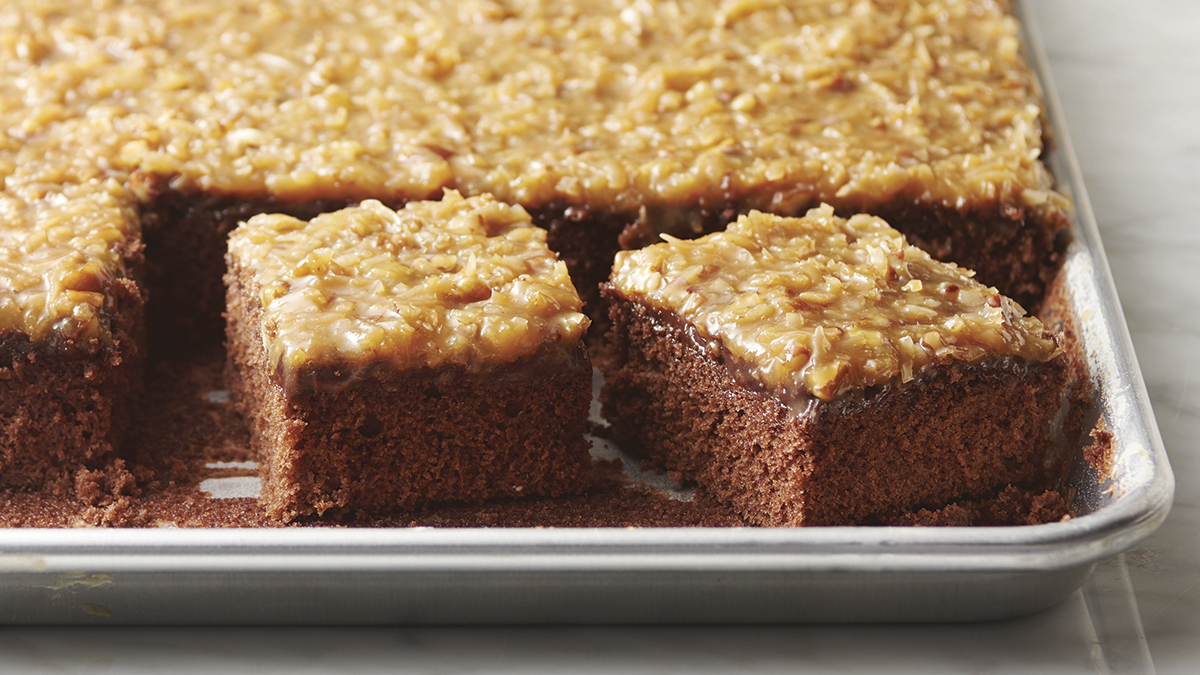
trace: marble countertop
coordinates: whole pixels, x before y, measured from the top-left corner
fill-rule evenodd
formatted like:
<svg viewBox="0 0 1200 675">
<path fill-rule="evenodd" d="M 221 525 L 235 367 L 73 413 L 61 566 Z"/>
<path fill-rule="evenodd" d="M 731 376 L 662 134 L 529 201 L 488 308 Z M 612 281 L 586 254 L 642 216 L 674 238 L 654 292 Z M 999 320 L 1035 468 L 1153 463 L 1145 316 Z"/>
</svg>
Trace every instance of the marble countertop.
<svg viewBox="0 0 1200 675">
<path fill-rule="evenodd" d="M 966 625 L 858 626 L 502 628 L 0 628 L 0 671 L 39 673 L 217 672 L 232 669 L 298 674 L 335 671 L 441 673 L 530 673 L 568 672 L 689 673 L 861 672 L 922 673 L 1191 673 L 1200 668 L 1200 352 L 1200 284 L 1189 278 L 1200 266 L 1200 44 L 1200 4 L 1186 0 L 1031 0 L 1028 7 L 1047 47 L 1054 78 L 1177 483 L 1174 509 L 1159 531 L 1117 559 L 1102 564 L 1086 587 L 1052 610 L 1018 620 Z"/>
</svg>

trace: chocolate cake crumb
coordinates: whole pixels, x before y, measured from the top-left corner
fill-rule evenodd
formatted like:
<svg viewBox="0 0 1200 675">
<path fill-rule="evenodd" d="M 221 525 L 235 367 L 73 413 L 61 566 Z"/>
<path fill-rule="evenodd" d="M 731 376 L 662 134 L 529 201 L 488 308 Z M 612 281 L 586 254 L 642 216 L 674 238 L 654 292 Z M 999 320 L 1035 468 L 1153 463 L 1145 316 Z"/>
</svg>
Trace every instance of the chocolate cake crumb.
<svg viewBox="0 0 1200 675">
<path fill-rule="evenodd" d="M 1083 454 L 1084 458 L 1095 470 L 1100 480 L 1105 482 L 1114 478 L 1113 437 L 1106 427 L 1104 419 L 1100 419 L 1090 433 L 1091 442 L 1084 449 Z"/>
<path fill-rule="evenodd" d="M 208 344 L 189 354 L 175 354 L 151 364 L 130 443 L 130 456 L 137 459 L 123 470 L 92 473 L 85 482 L 94 503 L 81 502 L 71 489 L 59 495 L 0 489 L 0 527 L 231 527 L 235 528 L 282 527 L 286 525 L 270 518 L 254 498 L 209 499 L 198 487 L 207 478 L 251 474 L 254 470 L 205 468 L 213 462 L 252 462 L 247 428 L 230 403 L 212 404 L 209 393 L 223 389 L 224 352 L 218 344 Z M 675 501 L 656 491 L 629 483 L 618 460 L 593 460 L 590 476 L 594 487 L 585 495 L 453 505 L 430 505 L 415 511 L 370 515 L 350 514 L 331 522 L 309 519 L 289 524 L 300 527 L 737 527 L 748 524 L 700 488 L 690 502 Z M 1031 496 L 1009 500 L 1005 509 L 991 509 L 983 520 L 972 502 L 957 503 L 944 509 L 901 515 L 879 525 L 1021 524 L 1058 521 L 1067 513 L 1063 496 L 1055 491 L 1038 496 L 1052 508 L 1045 508 Z M 965 511 L 970 519 L 956 516 Z"/>
<path fill-rule="evenodd" d="M 897 514 L 891 517 L 881 519 L 877 524 L 911 526 L 988 526 L 1029 525 L 1061 521 L 1074 516 L 1062 492 L 1058 490 L 1030 491 L 1010 484 L 998 493 L 981 499 L 956 501 L 937 509 L 918 509 Z"/>
</svg>

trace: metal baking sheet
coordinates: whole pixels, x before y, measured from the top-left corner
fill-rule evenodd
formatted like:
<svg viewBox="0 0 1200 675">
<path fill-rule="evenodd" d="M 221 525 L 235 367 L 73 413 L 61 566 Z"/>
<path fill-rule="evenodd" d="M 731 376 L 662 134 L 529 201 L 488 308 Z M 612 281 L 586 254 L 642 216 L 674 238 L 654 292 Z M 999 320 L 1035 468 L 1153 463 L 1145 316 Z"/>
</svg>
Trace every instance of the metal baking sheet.
<svg viewBox="0 0 1200 675">
<path fill-rule="evenodd" d="M 943 528 L 843 527 L 799 529 L 278 529 L 256 530 L 182 529 L 123 530 L 25 529 L 0 531 L 0 622 L 102 624 L 127 623 L 416 623 L 805 622 L 986 620 L 1021 615 L 1056 604 L 1082 585 L 1097 563 L 1128 548 L 1154 530 L 1168 515 L 1174 484 L 1035 27 L 1022 11 L 1031 61 L 1041 78 L 1057 145 L 1047 162 L 1076 202 L 1075 231 L 1063 272 L 1085 353 L 1101 396 L 1097 414 L 1114 437 L 1112 479 L 1099 482 L 1090 465 L 1079 459 L 1072 477 L 1078 516 L 1065 522 L 1023 527 Z"/>
</svg>

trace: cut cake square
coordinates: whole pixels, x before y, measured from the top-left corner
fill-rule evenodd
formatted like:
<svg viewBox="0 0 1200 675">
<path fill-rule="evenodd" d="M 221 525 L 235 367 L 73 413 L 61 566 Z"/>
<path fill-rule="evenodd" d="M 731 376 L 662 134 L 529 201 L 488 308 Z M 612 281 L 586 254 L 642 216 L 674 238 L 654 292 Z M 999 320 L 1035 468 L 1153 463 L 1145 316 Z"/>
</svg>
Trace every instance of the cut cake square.
<svg viewBox="0 0 1200 675">
<path fill-rule="evenodd" d="M 545 232 L 531 226 L 525 210 L 485 197 L 464 198 L 449 191 L 441 202 L 414 202 L 396 212 L 374 201 L 306 221 L 280 215 L 256 215 L 230 237 L 227 330 L 232 388 L 239 407 L 250 419 L 262 477 L 261 501 L 269 514 L 284 521 L 312 514 L 409 508 L 432 502 L 572 493 L 587 487 L 590 458 L 584 432 L 591 395 L 591 367 L 581 340 L 588 323 L 564 266 L 545 246 Z"/>
<path fill-rule="evenodd" d="M 59 201 L 46 200 L 44 186 L 0 192 L 0 488 L 35 489 L 59 496 L 73 493 L 79 470 L 99 467 L 116 456 L 130 426 L 133 399 L 139 391 L 144 354 L 143 295 L 137 282 L 142 262 L 140 237 L 132 224 L 133 205 L 115 181 L 93 181 L 68 187 Z"/>
<path fill-rule="evenodd" d="M 699 484 L 750 522 L 761 525 L 829 525 L 879 522 L 918 508 L 938 508 L 952 501 L 993 495 L 1010 485 L 1033 489 L 1055 487 L 1063 472 L 1071 436 L 1078 438 L 1078 416 L 1071 406 L 1076 376 L 1056 338 L 1017 304 L 973 280 L 970 272 L 931 259 L 878 218 L 862 215 L 842 220 L 826 205 L 800 218 L 783 218 L 752 212 L 725 231 L 688 242 L 674 239 L 638 251 L 619 254 L 606 294 L 612 301 L 611 351 L 599 364 L 604 371 L 603 410 L 619 442 L 631 444 L 665 468 Z"/>
</svg>

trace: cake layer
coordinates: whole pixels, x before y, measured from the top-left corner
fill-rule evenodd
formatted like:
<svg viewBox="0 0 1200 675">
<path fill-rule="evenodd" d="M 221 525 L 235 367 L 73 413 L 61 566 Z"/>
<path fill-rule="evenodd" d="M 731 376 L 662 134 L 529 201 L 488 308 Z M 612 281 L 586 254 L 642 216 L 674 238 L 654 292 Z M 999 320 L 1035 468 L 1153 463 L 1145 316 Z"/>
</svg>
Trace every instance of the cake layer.
<svg viewBox="0 0 1200 675">
<path fill-rule="evenodd" d="M 595 313 L 595 290 L 613 250 L 642 246 L 663 233 L 688 237 L 716 229 L 753 208 L 791 215 L 823 202 L 843 213 L 881 212 L 933 253 L 976 266 L 984 279 L 1032 308 L 1057 267 L 1069 206 L 1038 158 L 1044 146 L 1038 85 L 1024 62 L 1008 3 L 979 0 L 914 0 L 849 12 L 842 2 L 639 4 L 574 0 L 458 3 L 450 12 L 442 3 L 404 0 L 383 3 L 223 0 L 92 2 L 15 0 L 0 10 L 0 335 L 28 338 L 35 352 L 111 339 L 111 298 L 95 287 L 139 277 L 124 262 L 143 239 L 163 256 L 148 271 L 157 298 L 152 324 L 188 336 L 218 324 L 217 247 L 232 220 L 269 209 L 304 217 L 371 197 L 392 205 L 439 196 L 446 187 L 523 204 L 547 229 Z M 43 239 L 11 237 L 31 223 Z"/>
<path fill-rule="evenodd" d="M 591 369 L 581 347 L 566 364 L 561 353 L 552 357 L 553 366 L 538 363 L 520 364 L 484 375 L 450 367 L 379 376 L 338 391 L 314 391 L 289 397 L 261 370 L 262 356 L 244 349 L 234 323 L 230 338 L 238 341 L 230 357 L 243 377 L 234 380 L 234 395 L 251 421 L 262 486 L 260 502 L 270 517 L 286 521 L 310 515 L 366 514 L 408 509 L 430 503 L 572 494 L 587 490 L 590 459 L 584 435 L 586 415 L 591 399 Z"/>
<path fill-rule="evenodd" d="M 129 294 L 129 314 L 117 319 L 116 345 L 89 353 L 40 353 L 26 341 L 6 341 L 0 345 L 0 488 L 32 489 L 59 496 L 74 494 L 74 473 L 83 468 L 99 466 L 106 460 L 115 459 L 131 423 L 132 405 L 141 381 L 142 346 L 125 331 L 127 321 L 132 331 L 140 327 L 140 298 L 132 287 Z"/>
<path fill-rule="evenodd" d="M 766 526 L 848 525 L 893 522 L 901 515 L 924 508 L 935 510 L 953 501 L 992 496 L 1010 484 L 1037 493 L 1057 486 L 1070 459 L 1068 438 L 1079 438 L 1078 411 L 1067 411 L 1072 377 L 1061 360 L 1042 364 L 1011 360 L 933 366 L 904 386 L 874 387 L 836 401 L 813 400 L 801 410 L 772 393 L 746 384 L 727 367 L 720 348 L 675 317 L 624 299 L 613 303 L 612 355 L 604 364 L 603 414 L 611 423 L 615 440 L 649 456 L 655 464 L 697 484 L 738 512 L 749 523 Z"/>
<path fill-rule="evenodd" d="M 278 215 L 259 215 L 237 229 L 230 238 L 227 323 L 232 388 L 240 410 L 250 419 L 263 479 L 262 502 L 270 515 L 286 520 L 311 514 L 408 508 L 427 502 L 573 493 L 587 486 L 590 459 L 583 436 L 591 395 L 591 367 L 581 340 L 588 324 L 564 267 L 545 246 L 545 232 L 531 225 L 528 213 L 484 197 L 464 199 L 451 191 L 439 202 L 413 202 L 397 213 L 374 201 L 306 221 Z"/>
</svg>

